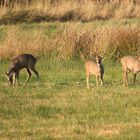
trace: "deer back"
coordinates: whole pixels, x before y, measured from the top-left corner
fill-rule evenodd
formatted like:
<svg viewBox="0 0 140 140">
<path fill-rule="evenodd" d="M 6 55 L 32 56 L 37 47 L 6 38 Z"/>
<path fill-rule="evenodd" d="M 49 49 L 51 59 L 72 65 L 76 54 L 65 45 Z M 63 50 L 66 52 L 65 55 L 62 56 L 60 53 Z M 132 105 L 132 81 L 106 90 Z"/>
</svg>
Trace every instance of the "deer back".
<svg viewBox="0 0 140 140">
<path fill-rule="evenodd" d="M 122 65 L 124 70 L 127 70 L 128 69 L 135 72 L 140 70 L 140 62 L 139 58 L 132 56 L 126 56 L 122 57 L 120 61 Z"/>
<path fill-rule="evenodd" d="M 33 56 L 29 54 L 23 54 L 21 55 L 20 55 L 13 59 L 12 60 L 9 66 L 9 71 L 16 70 L 14 71 L 19 70 L 23 68 L 28 68 L 35 65 L 36 61 L 36 58 Z"/>
</svg>

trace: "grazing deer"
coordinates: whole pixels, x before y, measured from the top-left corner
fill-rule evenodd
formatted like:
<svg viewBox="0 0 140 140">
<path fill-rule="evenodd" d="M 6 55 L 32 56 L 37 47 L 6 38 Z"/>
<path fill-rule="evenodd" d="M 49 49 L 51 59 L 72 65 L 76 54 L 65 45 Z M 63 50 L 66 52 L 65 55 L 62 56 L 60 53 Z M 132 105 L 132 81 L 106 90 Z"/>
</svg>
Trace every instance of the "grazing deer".
<svg viewBox="0 0 140 140">
<path fill-rule="evenodd" d="M 87 77 L 87 88 L 89 88 L 89 81 L 90 75 L 92 75 L 93 74 L 96 78 L 96 83 L 98 87 L 98 82 L 100 78 L 102 86 L 103 84 L 103 80 L 104 68 L 102 62 L 102 57 L 98 56 L 96 56 L 95 59 L 95 61 L 87 61 L 85 64 L 86 73 Z"/>
<path fill-rule="evenodd" d="M 30 54 L 23 54 L 19 55 L 12 60 L 9 66 L 9 70 L 8 73 L 5 73 L 7 78 L 8 78 L 8 80 L 11 85 L 15 85 L 16 81 L 18 85 L 19 84 L 18 81 L 19 76 L 20 72 L 21 69 L 25 68 L 27 70 L 28 76 L 28 77 L 25 82 L 24 85 L 26 85 L 31 76 L 32 75 L 30 70 L 32 70 L 36 75 L 38 79 L 39 77 L 39 75 L 36 69 L 35 68 L 36 61 L 37 61 L 35 57 Z M 13 77 L 14 75 L 14 79 L 13 81 Z"/>
<path fill-rule="evenodd" d="M 130 71 L 134 74 L 134 78 L 133 83 L 134 84 L 136 80 L 136 75 L 139 71 L 140 73 L 140 57 L 129 56 L 125 56 L 120 59 L 120 60 L 123 70 L 123 74 L 124 72 L 123 77 L 124 85 L 127 85 L 128 87 L 128 74 Z"/>
</svg>

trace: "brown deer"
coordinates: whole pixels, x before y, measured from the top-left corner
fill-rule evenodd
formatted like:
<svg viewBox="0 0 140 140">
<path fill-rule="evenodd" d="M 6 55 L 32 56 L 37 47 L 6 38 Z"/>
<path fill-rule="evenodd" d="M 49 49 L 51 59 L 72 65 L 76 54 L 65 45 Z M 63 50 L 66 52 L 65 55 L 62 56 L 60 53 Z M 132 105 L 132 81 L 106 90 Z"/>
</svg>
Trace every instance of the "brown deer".
<svg viewBox="0 0 140 140">
<path fill-rule="evenodd" d="M 104 69 L 102 62 L 102 57 L 98 56 L 95 56 L 95 61 L 91 61 L 91 60 L 86 62 L 85 64 L 85 68 L 87 77 L 87 88 L 89 88 L 89 83 L 90 75 L 94 75 L 96 78 L 96 83 L 98 87 L 98 82 L 100 78 L 100 80 L 102 85 L 103 85 L 103 81 Z"/>
<path fill-rule="evenodd" d="M 8 73 L 5 73 L 7 78 L 8 78 L 9 84 L 14 85 L 15 85 L 16 81 L 18 85 L 19 84 L 18 80 L 19 78 L 20 70 L 24 68 L 27 70 L 28 76 L 28 77 L 25 82 L 24 85 L 26 85 L 31 76 L 32 75 L 30 70 L 32 70 L 36 75 L 38 79 L 39 77 L 39 75 L 36 69 L 35 70 L 35 65 L 37 60 L 36 59 L 33 55 L 29 54 L 23 54 L 19 55 L 13 59 L 12 60 L 9 66 L 9 70 Z M 13 78 L 14 75 L 14 80 Z"/>
<path fill-rule="evenodd" d="M 128 87 L 128 73 L 131 71 L 134 75 L 133 84 L 134 84 L 136 80 L 136 76 L 139 71 L 140 73 L 140 57 L 130 56 L 125 56 L 120 59 L 120 60 L 123 70 L 123 74 L 124 72 L 123 77 L 124 85 L 127 85 Z"/>
</svg>

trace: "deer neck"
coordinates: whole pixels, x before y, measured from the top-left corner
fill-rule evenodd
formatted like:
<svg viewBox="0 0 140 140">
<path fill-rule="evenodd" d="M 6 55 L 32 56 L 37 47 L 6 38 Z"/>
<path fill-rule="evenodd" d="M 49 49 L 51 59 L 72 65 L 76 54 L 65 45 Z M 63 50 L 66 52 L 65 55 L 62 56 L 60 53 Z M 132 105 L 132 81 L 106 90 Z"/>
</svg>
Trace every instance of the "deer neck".
<svg viewBox="0 0 140 140">
<path fill-rule="evenodd" d="M 97 67 L 99 68 L 101 74 L 105 73 L 104 72 L 104 68 L 101 62 L 99 63 L 97 63 Z"/>
<path fill-rule="evenodd" d="M 99 68 L 103 67 L 102 66 L 102 63 L 101 62 L 97 62 L 98 69 Z"/>
<path fill-rule="evenodd" d="M 8 75 L 12 74 L 16 71 L 14 70 L 16 69 L 12 68 L 10 69 L 9 70 Z"/>
</svg>

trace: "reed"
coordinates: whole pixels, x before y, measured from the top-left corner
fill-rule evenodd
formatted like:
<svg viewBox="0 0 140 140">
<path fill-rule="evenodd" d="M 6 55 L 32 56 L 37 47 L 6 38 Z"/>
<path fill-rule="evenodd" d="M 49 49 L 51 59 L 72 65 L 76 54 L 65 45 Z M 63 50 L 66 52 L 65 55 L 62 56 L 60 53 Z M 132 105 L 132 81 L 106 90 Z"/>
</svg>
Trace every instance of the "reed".
<svg viewBox="0 0 140 140">
<path fill-rule="evenodd" d="M 19 25 L 13 25 L 8 28 L 5 36 L 3 40 L 2 45 L 0 48 L 0 59 L 11 58 L 19 54 L 24 53 L 30 53 L 36 56 L 40 57 L 44 56 L 54 59 L 68 59 L 72 58 L 75 59 L 79 58 L 84 60 L 90 57 L 90 53 L 97 53 L 98 55 L 105 56 L 115 59 L 124 55 L 129 54 L 135 55 L 139 55 L 140 51 L 140 29 L 136 26 L 128 26 L 114 27 L 110 26 L 106 27 L 97 27 L 96 29 L 89 25 L 84 25 L 80 23 L 74 24 L 76 23 L 70 23 L 63 25 L 57 22 L 55 27 L 48 25 L 45 32 L 44 30 L 45 28 L 42 24 L 38 30 L 37 26 L 34 30 L 26 30 Z"/>
</svg>

